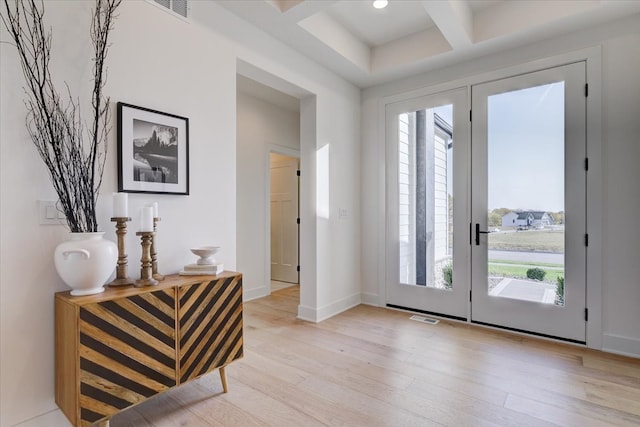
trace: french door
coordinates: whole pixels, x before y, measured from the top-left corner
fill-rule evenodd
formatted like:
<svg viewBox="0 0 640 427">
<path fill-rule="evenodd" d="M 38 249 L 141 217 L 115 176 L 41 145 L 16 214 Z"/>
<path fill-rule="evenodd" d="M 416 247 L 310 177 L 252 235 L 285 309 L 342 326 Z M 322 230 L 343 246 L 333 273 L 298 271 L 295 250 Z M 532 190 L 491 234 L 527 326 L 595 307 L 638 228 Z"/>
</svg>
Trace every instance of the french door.
<svg viewBox="0 0 640 427">
<path fill-rule="evenodd" d="M 470 92 L 463 88 L 386 105 L 387 209 L 387 254 L 386 301 L 389 306 L 423 311 L 495 326 L 581 342 L 586 341 L 586 242 L 586 100 L 585 95 L 586 63 L 578 62 L 471 86 Z"/>
<path fill-rule="evenodd" d="M 471 284 L 472 290 L 471 321 L 582 342 L 586 340 L 585 300 L 586 296 L 586 212 L 586 100 L 585 96 L 586 66 L 584 62 L 571 64 L 472 86 L 472 203 L 471 232 L 472 263 Z"/>
<path fill-rule="evenodd" d="M 468 229 L 468 194 L 469 146 L 468 91 L 464 88 L 386 105 L 387 153 L 387 234 L 389 243 L 387 247 L 387 304 L 392 306 L 430 312 L 467 320 L 468 306 L 468 266 L 469 260 Z"/>
</svg>

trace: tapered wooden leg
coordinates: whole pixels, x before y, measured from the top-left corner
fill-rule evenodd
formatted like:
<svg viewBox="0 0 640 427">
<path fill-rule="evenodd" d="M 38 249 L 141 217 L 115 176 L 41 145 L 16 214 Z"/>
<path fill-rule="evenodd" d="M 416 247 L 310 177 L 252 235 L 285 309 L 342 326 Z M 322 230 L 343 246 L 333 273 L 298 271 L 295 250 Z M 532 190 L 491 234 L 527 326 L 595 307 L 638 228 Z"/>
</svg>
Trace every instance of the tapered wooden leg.
<svg viewBox="0 0 640 427">
<path fill-rule="evenodd" d="M 227 378 L 226 377 L 225 367 L 224 366 L 219 368 L 219 372 L 223 389 L 223 392 L 226 393 L 228 392 Z"/>
<path fill-rule="evenodd" d="M 110 424 L 109 420 L 107 420 L 100 422 L 98 425 L 98 427 L 109 427 L 110 425 Z"/>
</svg>

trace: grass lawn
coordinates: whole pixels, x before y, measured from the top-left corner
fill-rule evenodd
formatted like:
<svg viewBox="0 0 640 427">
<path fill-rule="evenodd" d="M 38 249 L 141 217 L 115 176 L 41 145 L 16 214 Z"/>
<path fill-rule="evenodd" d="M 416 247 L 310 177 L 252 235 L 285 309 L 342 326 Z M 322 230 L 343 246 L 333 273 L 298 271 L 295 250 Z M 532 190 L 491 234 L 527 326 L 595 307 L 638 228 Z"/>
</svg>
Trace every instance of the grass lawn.
<svg viewBox="0 0 640 427">
<path fill-rule="evenodd" d="M 531 230 L 527 231 L 507 232 L 493 233 L 488 235 L 488 244 L 489 250 L 506 250 L 529 251 L 556 252 L 564 252 L 564 231 L 560 230 Z"/>
<path fill-rule="evenodd" d="M 506 265 L 497 265 L 490 262 L 488 265 L 488 272 L 490 276 L 494 276 L 516 278 L 527 278 L 526 272 L 530 268 L 538 267 L 547 272 L 543 281 L 554 284 L 557 282 L 557 277 L 564 277 L 564 270 L 560 270 L 545 268 L 541 264 L 532 263 L 528 266 Z"/>
</svg>

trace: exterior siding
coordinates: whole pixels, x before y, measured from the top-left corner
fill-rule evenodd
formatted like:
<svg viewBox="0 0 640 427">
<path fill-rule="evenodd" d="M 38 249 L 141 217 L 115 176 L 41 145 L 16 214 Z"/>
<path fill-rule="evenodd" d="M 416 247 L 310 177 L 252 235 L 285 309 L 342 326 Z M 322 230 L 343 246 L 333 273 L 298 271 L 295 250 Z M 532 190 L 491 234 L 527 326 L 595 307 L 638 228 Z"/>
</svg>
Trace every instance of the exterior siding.
<svg viewBox="0 0 640 427">
<path fill-rule="evenodd" d="M 399 260 L 400 282 L 410 284 L 415 282 L 416 267 L 415 256 L 415 171 L 414 124 L 413 114 L 399 114 L 399 167 L 398 171 L 399 191 Z"/>
</svg>

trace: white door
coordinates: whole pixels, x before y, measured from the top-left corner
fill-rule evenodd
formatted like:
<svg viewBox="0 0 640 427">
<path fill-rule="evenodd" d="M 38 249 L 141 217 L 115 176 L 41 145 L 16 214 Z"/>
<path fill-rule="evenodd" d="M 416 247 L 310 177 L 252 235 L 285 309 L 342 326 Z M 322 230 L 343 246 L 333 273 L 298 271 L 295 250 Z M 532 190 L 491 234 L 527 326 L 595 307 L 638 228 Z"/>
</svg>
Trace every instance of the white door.
<svg viewBox="0 0 640 427">
<path fill-rule="evenodd" d="M 467 89 L 463 88 L 386 105 L 387 174 L 387 304 L 392 307 L 412 309 L 462 319 L 467 319 L 468 305 L 469 273 L 468 209 L 469 127 Z"/>
<path fill-rule="evenodd" d="M 298 248 L 299 244 L 298 231 L 298 179 L 298 159 L 271 153 L 270 191 L 271 195 L 271 280 L 293 283 L 298 283 L 299 279 L 298 266 Z"/>
<path fill-rule="evenodd" d="M 472 287 L 472 321 L 584 343 L 586 338 L 585 304 L 586 288 L 585 268 L 586 264 L 586 170 L 586 70 L 584 61 L 472 86 Z"/>
</svg>

